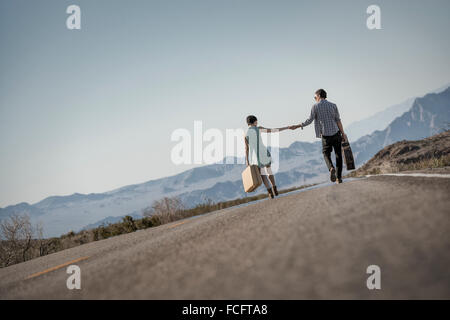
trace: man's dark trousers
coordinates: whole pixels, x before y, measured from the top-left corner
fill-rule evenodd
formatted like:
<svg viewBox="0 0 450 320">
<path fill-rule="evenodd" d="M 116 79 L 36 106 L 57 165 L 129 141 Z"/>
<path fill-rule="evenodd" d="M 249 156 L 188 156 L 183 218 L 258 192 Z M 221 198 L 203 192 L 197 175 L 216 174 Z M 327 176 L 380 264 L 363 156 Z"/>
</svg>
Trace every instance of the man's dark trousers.
<svg viewBox="0 0 450 320">
<path fill-rule="evenodd" d="M 341 146 L 342 138 L 339 130 L 335 135 L 329 136 L 322 136 L 322 145 L 324 158 L 329 171 L 333 166 L 334 168 L 331 158 L 331 153 L 334 148 L 336 158 L 337 176 L 338 179 L 341 179 L 343 162 L 342 164 L 342 151 Z"/>
</svg>

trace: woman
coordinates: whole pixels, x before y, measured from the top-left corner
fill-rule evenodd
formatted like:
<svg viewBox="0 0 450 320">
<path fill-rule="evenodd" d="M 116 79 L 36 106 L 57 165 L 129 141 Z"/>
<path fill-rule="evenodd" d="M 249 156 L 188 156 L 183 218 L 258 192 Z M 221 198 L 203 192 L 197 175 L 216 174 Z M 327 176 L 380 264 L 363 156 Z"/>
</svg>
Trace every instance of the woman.
<svg viewBox="0 0 450 320">
<path fill-rule="evenodd" d="M 273 200 L 274 196 L 278 196 L 278 191 L 275 183 L 275 179 L 271 170 L 271 162 L 272 162 L 270 153 L 262 141 L 260 132 L 283 131 L 292 127 L 287 127 L 272 129 L 262 127 L 258 127 L 257 117 L 251 115 L 246 118 L 249 127 L 245 136 L 246 156 L 246 165 L 258 165 L 264 185 L 267 189 L 269 195 Z"/>
</svg>

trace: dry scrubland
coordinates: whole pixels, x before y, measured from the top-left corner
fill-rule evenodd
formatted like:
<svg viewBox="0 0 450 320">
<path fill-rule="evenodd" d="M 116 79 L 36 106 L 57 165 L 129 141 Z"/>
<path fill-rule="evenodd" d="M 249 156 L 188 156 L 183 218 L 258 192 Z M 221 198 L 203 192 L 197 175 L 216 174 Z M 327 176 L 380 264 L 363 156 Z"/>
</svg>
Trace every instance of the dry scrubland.
<svg viewBox="0 0 450 320">
<path fill-rule="evenodd" d="M 441 133 L 422 140 L 414 141 L 401 141 L 388 146 L 379 151 L 376 155 L 360 168 L 350 173 L 347 177 L 357 177 L 371 174 L 396 173 L 406 171 L 418 171 L 442 168 L 446 168 L 450 166 L 450 130 Z M 443 171 L 450 171 L 450 170 L 440 170 Z"/>
</svg>

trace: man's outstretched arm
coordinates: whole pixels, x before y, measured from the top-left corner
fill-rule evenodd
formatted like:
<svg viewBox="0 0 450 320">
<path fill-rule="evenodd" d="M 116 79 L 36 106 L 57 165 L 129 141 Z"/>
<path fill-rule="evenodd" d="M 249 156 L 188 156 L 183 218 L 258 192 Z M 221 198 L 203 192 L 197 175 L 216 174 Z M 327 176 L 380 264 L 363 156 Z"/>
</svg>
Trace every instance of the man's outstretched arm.
<svg viewBox="0 0 450 320">
<path fill-rule="evenodd" d="M 312 122 L 315 118 L 315 110 L 314 105 L 311 110 L 310 117 L 304 122 L 297 125 L 289 126 L 290 129 L 296 129 L 300 127 L 303 128 L 303 127 L 308 125 L 312 123 Z"/>
<path fill-rule="evenodd" d="M 274 132 L 283 131 L 291 128 L 290 127 L 290 126 L 283 127 L 277 128 L 266 128 L 261 126 L 257 127 L 259 128 L 261 132 L 265 132 L 269 133 Z"/>
</svg>

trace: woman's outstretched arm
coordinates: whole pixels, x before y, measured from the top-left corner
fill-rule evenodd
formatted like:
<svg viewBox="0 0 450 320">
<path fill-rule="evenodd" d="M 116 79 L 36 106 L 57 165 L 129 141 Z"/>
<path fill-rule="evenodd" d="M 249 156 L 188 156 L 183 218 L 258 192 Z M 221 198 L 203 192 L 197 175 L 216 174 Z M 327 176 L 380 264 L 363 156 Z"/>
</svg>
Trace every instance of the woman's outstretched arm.
<svg viewBox="0 0 450 320">
<path fill-rule="evenodd" d="M 268 133 L 276 131 L 283 131 L 291 128 L 290 127 L 290 126 L 283 127 L 279 128 L 269 128 L 261 127 L 261 126 L 257 128 L 259 128 L 261 132 L 268 132 Z"/>
</svg>

